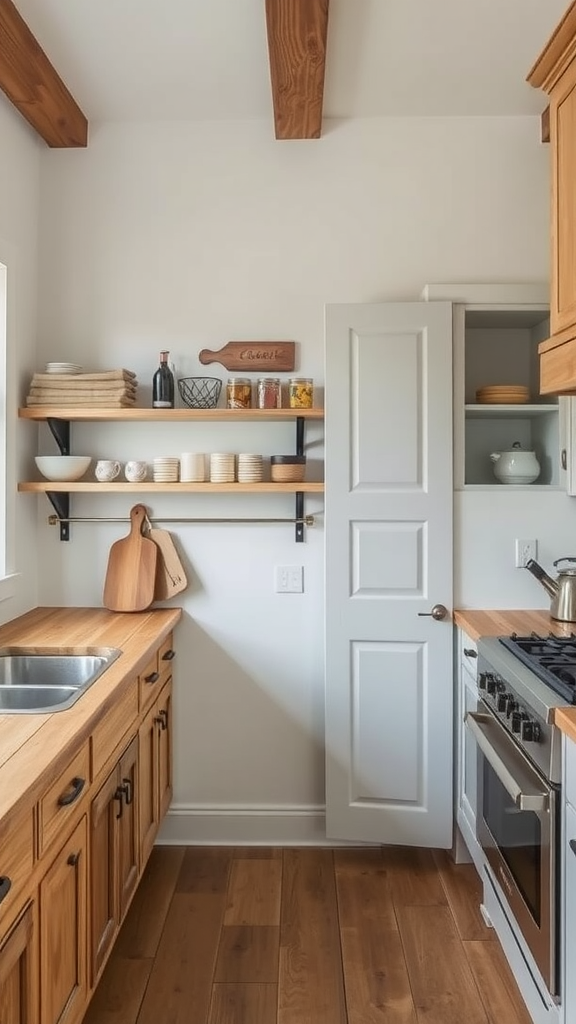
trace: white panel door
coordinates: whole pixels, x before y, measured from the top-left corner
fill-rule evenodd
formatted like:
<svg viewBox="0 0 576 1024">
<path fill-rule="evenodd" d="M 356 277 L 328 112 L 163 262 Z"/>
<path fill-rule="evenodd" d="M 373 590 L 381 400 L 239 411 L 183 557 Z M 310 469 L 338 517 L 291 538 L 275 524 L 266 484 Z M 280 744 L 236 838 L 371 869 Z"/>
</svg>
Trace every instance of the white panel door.
<svg viewBox="0 0 576 1024">
<path fill-rule="evenodd" d="M 326 306 L 326 771 L 327 833 L 330 837 L 383 843 L 448 847 L 452 844 L 452 544 L 452 308 L 449 302 Z M 439 622 L 428 614 L 436 603 L 449 609 L 445 619 Z"/>
</svg>

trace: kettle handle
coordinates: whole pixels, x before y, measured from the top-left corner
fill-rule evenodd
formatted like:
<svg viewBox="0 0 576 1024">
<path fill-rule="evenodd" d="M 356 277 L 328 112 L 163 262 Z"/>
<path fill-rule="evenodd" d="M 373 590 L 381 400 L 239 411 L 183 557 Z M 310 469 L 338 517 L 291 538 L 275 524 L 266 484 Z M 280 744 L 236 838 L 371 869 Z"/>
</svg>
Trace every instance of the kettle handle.
<svg viewBox="0 0 576 1024">
<path fill-rule="evenodd" d="M 562 562 L 572 562 L 572 563 L 576 562 L 576 557 L 572 556 L 565 556 L 558 559 L 553 562 L 554 567 L 556 567 Z"/>
</svg>

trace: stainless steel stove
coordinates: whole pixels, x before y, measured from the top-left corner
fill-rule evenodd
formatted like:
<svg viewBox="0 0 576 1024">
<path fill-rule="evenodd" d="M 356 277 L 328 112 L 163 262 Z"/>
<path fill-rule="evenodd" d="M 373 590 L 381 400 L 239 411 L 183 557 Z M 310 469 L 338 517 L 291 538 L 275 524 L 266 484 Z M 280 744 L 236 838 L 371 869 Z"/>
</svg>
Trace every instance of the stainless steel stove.
<svg viewBox="0 0 576 1024">
<path fill-rule="evenodd" d="M 552 721 L 554 707 L 576 704 L 576 637 L 539 636 L 538 635 L 482 638 L 478 641 L 478 703 L 476 712 L 467 714 L 466 723 L 476 740 L 478 752 L 478 796 L 477 835 L 489 866 L 500 889 L 510 923 L 527 946 L 552 997 L 559 996 L 558 938 L 559 916 L 559 848 L 561 760 L 561 737 Z"/>
</svg>

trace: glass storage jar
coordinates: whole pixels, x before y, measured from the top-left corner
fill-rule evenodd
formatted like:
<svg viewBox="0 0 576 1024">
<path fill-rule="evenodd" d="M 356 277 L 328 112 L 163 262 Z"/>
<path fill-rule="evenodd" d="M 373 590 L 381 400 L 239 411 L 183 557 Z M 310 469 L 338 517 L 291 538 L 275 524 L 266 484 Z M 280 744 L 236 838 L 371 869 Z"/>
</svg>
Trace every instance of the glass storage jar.
<svg viewBox="0 0 576 1024">
<path fill-rule="evenodd" d="M 258 403 L 258 407 L 261 409 L 281 408 L 281 383 L 279 378 L 268 378 L 259 378 L 257 383 Z"/>
<path fill-rule="evenodd" d="M 227 408 L 234 409 L 251 408 L 252 404 L 252 393 L 251 382 L 249 378 L 236 377 L 228 379 L 226 387 L 226 402 Z"/>
<path fill-rule="evenodd" d="M 309 378 L 289 378 L 289 406 L 294 409 L 305 408 L 313 408 L 313 379 Z"/>
</svg>

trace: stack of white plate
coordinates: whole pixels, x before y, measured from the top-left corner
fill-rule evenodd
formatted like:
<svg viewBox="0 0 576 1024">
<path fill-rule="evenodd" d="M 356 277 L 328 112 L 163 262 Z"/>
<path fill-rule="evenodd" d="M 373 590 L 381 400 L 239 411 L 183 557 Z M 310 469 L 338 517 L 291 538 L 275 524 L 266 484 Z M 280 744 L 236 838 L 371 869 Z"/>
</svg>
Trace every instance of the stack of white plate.
<svg viewBox="0 0 576 1024">
<path fill-rule="evenodd" d="M 68 362 L 48 362 L 46 365 L 46 373 L 65 374 L 77 374 L 82 372 L 83 368 L 81 365 Z"/>
<path fill-rule="evenodd" d="M 155 482 L 178 482 L 179 474 L 179 466 L 180 460 L 176 457 L 158 457 L 153 459 L 153 478 Z"/>
<path fill-rule="evenodd" d="M 250 483 L 261 482 L 263 478 L 263 460 L 262 455 L 254 454 L 240 453 L 238 456 L 238 469 L 237 478 L 239 483 Z"/>
<path fill-rule="evenodd" d="M 212 453 L 210 456 L 210 482 L 219 483 L 235 482 L 235 455 L 228 453 Z"/>
</svg>

